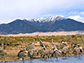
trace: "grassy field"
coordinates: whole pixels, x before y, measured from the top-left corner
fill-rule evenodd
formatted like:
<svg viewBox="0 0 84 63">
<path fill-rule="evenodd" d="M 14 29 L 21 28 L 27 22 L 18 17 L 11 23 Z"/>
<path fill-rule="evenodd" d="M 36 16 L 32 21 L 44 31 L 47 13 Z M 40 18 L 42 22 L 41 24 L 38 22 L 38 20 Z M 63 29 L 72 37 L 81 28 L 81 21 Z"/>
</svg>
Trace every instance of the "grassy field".
<svg viewBox="0 0 84 63">
<path fill-rule="evenodd" d="M 38 41 L 38 37 L 36 36 L 14 36 L 16 37 L 12 36 L 0 36 L 0 46 L 1 44 L 2 43 L 7 46 L 15 46 L 25 43 L 29 43 L 26 45 L 30 45 L 33 41 L 34 37 L 36 41 Z M 40 36 L 40 38 L 42 41 L 51 42 L 52 37 L 54 40 L 54 42 L 58 42 L 58 43 L 63 40 L 66 41 L 68 41 L 70 43 L 77 43 L 81 44 L 82 48 L 83 47 L 84 41 L 84 35 L 74 35 L 60 36 L 56 36 L 52 35 L 54 36 Z"/>
<path fill-rule="evenodd" d="M 14 36 L 16 37 L 12 36 L 0 36 L 0 49 L 2 46 L 1 45 L 3 42 L 4 46 L 4 51 L 9 50 L 9 53 L 8 54 L 4 56 L 7 61 L 15 61 L 13 60 L 17 58 L 17 55 L 19 51 L 24 49 L 25 48 L 26 48 L 30 45 L 34 43 L 33 39 L 34 40 L 35 39 L 36 40 L 35 47 L 36 48 L 41 49 L 41 47 L 39 43 L 39 40 L 37 36 Z M 51 38 L 52 39 L 53 37 L 54 43 L 61 43 L 61 41 L 66 41 L 70 43 L 68 44 L 75 43 L 80 44 L 83 48 L 84 50 L 84 35 L 74 35 L 60 36 L 56 36 L 52 35 L 54 36 L 40 36 L 40 38 L 42 41 L 42 42 L 46 44 L 48 48 L 52 48 Z M 25 58 L 28 59 L 30 58 Z M 2 57 L 1 59 L 3 59 Z"/>
</svg>

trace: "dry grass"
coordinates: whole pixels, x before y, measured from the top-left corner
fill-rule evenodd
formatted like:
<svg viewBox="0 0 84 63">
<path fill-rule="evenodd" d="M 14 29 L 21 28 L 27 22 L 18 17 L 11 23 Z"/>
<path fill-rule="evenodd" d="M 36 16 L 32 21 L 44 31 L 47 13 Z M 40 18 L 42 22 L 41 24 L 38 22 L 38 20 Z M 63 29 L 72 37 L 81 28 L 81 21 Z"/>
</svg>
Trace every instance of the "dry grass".
<svg viewBox="0 0 84 63">
<path fill-rule="evenodd" d="M 23 35 L 19 34 L 21 35 L 12 35 L 8 36 L 10 35 L 5 35 L 2 37 L 0 38 L 4 38 L 4 37 L 7 39 L 3 40 L 3 42 L 7 41 L 8 44 L 8 40 L 11 41 L 9 40 L 14 39 L 17 37 L 15 36 L 20 36 L 20 37 L 22 41 L 16 41 L 20 43 L 19 45 L 13 46 L 5 46 L 7 47 L 3 50 L 6 51 L 8 49 L 9 50 L 7 55 L 3 56 L 4 58 L 5 56 L 5 60 L 8 61 L 14 61 L 17 57 L 17 55 L 19 51 L 24 49 L 25 48 L 26 48 L 34 43 L 33 38 L 37 39 L 36 40 L 35 47 L 36 50 L 38 47 L 39 50 L 43 48 L 40 46 L 39 40 L 38 42 L 38 37 L 34 36 L 38 34 L 40 35 L 40 39 L 43 41 L 41 42 L 46 44 L 48 49 L 52 49 L 51 37 L 52 38 L 54 39 L 54 44 L 60 44 L 60 41 L 63 40 L 68 41 L 70 45 L 72 43 L 77 43 L 81 45 L 83 48 L 84 50 L 84 35 L 74 35 L 72 34 L 76 34 L 79 33 L 80 34 L 78 31 L 74 31 L 76 32 L 71 33 L 73 32 L 57 32 L 59 33 L 55 32 L 51 33 L 52 32 L 44 33 L 45 34 L 37 33 L 33 33 L 33 35 L 32 37 L 30 33 L 30 35 L 24 34 L 26 35 L 21 34 Z M 70 53 L 72 53 L 72 50 L 70 50 Z M 24 58 L 27 59 L 29 59 L 29 57 Z M 83 34 L 84 32 L 82 32 L 80 33 Z M 74 55 L 72 54 L 71 54 L 72 56 Z M 1 40 L 0 42 L 2 42 Z M 1 49 L 1 45 L 0 47 Z M 61 36 L 58 36 L 59 35 Z"/>
</svg>

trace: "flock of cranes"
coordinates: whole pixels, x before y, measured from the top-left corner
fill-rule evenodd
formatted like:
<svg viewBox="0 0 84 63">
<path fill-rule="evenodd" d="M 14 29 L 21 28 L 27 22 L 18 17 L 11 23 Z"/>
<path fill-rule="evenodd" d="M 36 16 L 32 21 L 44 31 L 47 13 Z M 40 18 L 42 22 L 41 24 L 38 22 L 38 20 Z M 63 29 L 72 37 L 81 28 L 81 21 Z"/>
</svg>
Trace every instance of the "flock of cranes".
<svg viewBox="0 0 84 63">
<path fill-rule="evenodd" d="M 82 47 L 80 47 L 80 44 L 75 44 L 75 43 L 72 43 L 70 46 L 68 42 L 64 42 L 62 41 L 62 43 L 60 45 L 59 44 L 55 44 L 53 43 L 53 38 L 51 42 L 53 47 L 52 49 L 47 48 L 47 45 L 43 43 L 42 42 L 39 36 L 37 35 L 39 40 L 40 45 L 42 47 L 42 49 L 35 49 L 35 39 L 34 39 L 34 44 L 31 45 L 32 45 L 26 48 L 26 51 L 25 52 L 26 52 L 27 56 L 29 56 L 31 60 L 32 58 L 34 58 L 34 56 L 36 52 L 36 55 L 40 55 L 41 56 L 41 58 L 52 58 L 53 56 L 54 58 L 58 59 L 59 56 L 63 56 L 63 57 L 66 57 L 68 53 L 68 55 L 71 55 L 70 50 L 72 50 L 74 55 L 79 55 L 79 58 L 81 53 L 83 53 L 83 48 Z M 25 57 L 24 54 L 19 57 L 22 57 L 23 58 L 23 56 Z M 22 54 L 19 52 L 19 54 Z M 22 52 L 24 52 L 23 50 Z M 27 51 L 27 52 L 26 51 Z"/>
<path fill-rule="evenodd" d="M 47 49 L 47 45 L 43 43 L 42 42 L 39 36 L 37 34 L 39 41 L 40 45 L 42 49 L 35 49 L 35 38 L 34 40 L 34 44 L 33 44 L 29 46 L 23 50 L 19 50 L 21 51 L 17 54 L 18 59 L 21 58 L 22 58 L 23 61 L 25 57 L 30 57 L 28 58 L 33 59 L 35 57 L 35 53 L 37 57 L 39 54 L 41 58 L 50 58 L 54 57 L 54 58 L 58 59 L 59 55 L 60 56 L 66 57 L 68 55 L 66 54 L 71 55 L 70 50 L 74 51 L 72 53 L 75 55 L 79 55 L 79 58 L 82 52 L 83 54 L 83 48 L 79 45 L 81 44 L 78 44 L 72 43 L 70 46 L 68 42 L 61 41 L 63 42 L 59 44 L 61 45 L 53 43 L 53 38 L 51 41 L 53 48 L 49 49 L 48 47 Z M 8 54 L 8 49 L 6 53 L 3 49 L 3 45 L 2 43 L 2 47 L 0 51 L 0 55 L 4 55 Z"/>
</svg>

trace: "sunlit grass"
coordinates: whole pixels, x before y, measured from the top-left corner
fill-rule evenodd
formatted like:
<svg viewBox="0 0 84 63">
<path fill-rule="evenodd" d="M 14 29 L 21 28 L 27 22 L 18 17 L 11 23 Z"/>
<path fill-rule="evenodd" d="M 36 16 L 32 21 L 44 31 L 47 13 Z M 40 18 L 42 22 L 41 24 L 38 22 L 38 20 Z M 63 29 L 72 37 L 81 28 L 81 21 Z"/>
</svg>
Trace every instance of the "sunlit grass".
<svg viewBox="0 0 84 63">
<path fill-rule="evenodd" d="M 17 43 L 18 45 L 24 43 L 28 43 L 29 45 L 33 42 L 34 38 L 36 41 L 40 41 L 39 40 L 37 36 L 14 36 L 16 37 L 12 36 L 0 36 L 0 46 L 3 42 L 4 45 L 11 46 L 16 46 Z M 82 47 L 84 47 L 83 44 L 84 46 L 84 35 L 74 35 L 60 36 L 56 36 L 52 35 L 54 36 L 40 36 L 40 39 L 43 41 L 47 42 L 51 42 L 52 37 L 54 41 L 54 42 L 58 42 L 58 43 L 63 40 L 64 41 L 70 42 L 69 43 L 69 44 L 73 43 L 77 43 L 81 44 Z"/>
</svg>

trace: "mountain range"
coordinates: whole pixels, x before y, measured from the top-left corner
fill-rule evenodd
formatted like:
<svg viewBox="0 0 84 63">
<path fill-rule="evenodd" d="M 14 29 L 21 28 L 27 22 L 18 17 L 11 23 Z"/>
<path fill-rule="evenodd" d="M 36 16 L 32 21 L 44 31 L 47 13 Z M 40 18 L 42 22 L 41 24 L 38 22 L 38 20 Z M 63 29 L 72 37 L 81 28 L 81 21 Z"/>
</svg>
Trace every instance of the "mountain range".
<svg viewBox="0 0 84 63">
<path fill-rule="evenodd" d="M 83 29 L 84 25 L 84 23 L 76 21 L 72 19 L 60 16 L 54 16 L 44 19 L 43 18 L 35 19 L 25 20 L 27 19 L 20 20 L 22 19 L 17 19 L 9 23 L 5 24 L 0 24 L 0 34 L 13 34 L 26 33 L 41 32 L 48 32 L 63 31 L 84 31 L 84 27 Z"/>
</svg>

